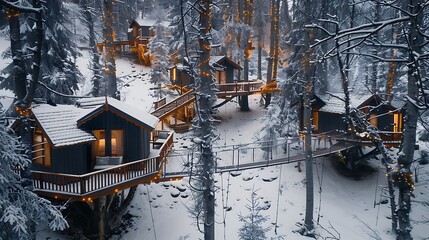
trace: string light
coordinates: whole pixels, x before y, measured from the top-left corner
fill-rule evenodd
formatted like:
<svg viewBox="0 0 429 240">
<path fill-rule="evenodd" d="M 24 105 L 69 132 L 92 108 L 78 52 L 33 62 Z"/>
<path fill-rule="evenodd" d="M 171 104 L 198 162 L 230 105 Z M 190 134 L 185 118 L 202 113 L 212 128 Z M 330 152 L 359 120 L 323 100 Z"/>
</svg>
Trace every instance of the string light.
<svg viewBox="0 0 429 240">
<path fill-rule="evenodd" d="M 19 17 L 20 14 L 19 11 L 11 9 L 7 9 L 6 12 L 6 16 L 7 20 L 11 20 L 12 18 Z"/>
</svg>

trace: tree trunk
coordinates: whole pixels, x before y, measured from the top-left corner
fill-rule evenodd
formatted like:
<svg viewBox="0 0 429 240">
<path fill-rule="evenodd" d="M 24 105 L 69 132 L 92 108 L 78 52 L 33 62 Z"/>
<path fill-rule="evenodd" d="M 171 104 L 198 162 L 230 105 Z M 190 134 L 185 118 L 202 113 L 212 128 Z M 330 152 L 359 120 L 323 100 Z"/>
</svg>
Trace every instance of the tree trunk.
<svg viewBox="0 0 429 240">
<path fill-rule="evenodd" d="M 19 12 L 16 10 L 8 9 L 6 12 L 7 17 L 9 20 L 10 35 L 11 45 L 11 50 L 14 67 L 13 70 L 14 88 L 17 99 L 24 99 L 26 92 L 26 70 L 25 63 L 22 56 L 22 48 L 20 30 L 20 21 Z"/>
<path fill-rule="evenodd" d="M 275 43 L 276 31 L 275 29 L 277 25 L 276 22 L 276 15 L 277 11 L 275 9 L 277 5 L 277 1 L 281 1 L 279 0 L 271 0 L 270 3 L 270 14 L 271 18 L 270 33 L 270 51 L 268 60 L 267 73 L 267 83 L 269 83 L 273 81 L 273 75 L 274 71 L 273 70 L 274 66 L 273 62 L 276 49 L 275 48 Z M 267 93 L 265 97 L 265 107 L 268 107 L 271 102 L 271 94 Z"/>
<path fill-rule="evenodd" d="M 370 79 L 371 93 L 373 94 L 377 94 L 377 90 L 378 70 L 378 60 L 377 60 L 374 58 L 372 58 L 371 75 Z M 377 22 L 380 20 L 380 14 L 381 8 L 379 3 L 374 3 L 375 5 L 374 17 L 374 21 Z M 377 56 L 378 49 L 375 47 L 374 46 L 371 50 L 371 54 L 374 54 L 372 55 Z M 379 39 L 379 35 L 377 32 L 373 37 L 375 41 L 378 41 Z"/>
<path fill-rule="evenodd" d="M 304 118 L 305 144 L 304 148 L 305 152 L 306 174 L 306 206 L 304 223 L 305 231 L 305 235 L 309 236 L 313 236 L 314 223 L 313 222 L 314 195 L 313 168 L 312 143 L 311 144 L 312 128 L 312 103 L 314 90 L 313 89 L 314 84 L 313 79 L 313 65 L 310 61 L 312 55 L 310 47 L 309 48 L 312 33 L 308 32 L 305 35 L 305 47 L 307 48 L 305 52 L 304 67 L 304 79 L 305 83 L 304 102 Z M 308 0 L 305 3 L 305 14 L 310 17 L 310 1 Z M 307 16 L 306 20 L 307 24 L 310 21 Z"/>
<path fill-rule="evenodd" d="M 262 80 L 262 56 L 263 42 L 263 37 L 258 35 L 258 47 L 257 51 L 258 55 L 257 64 L 257 71 L 258 79 L 261 80 Z M 262 32 L 261 34 L 263 34 Z"/>
<path fill-rule="evenodd" d="M 279 47 L 279 41 L 280 27 L 279 23 L 281 22 L 279 21 L 280 15 L 279 13 L 280 9 L 280 1 L 282 0 L 276 0 L 275 5 L 274 12 L 275 12 L 273 20 L 274 20 L 274 45 L 273 64 L 273 69 L 272 80 L 275 81 L 277 80 L 278 71 L 279 53 L 280 48 Z"/>
<path fill-rule="evenodd" d="M 203 142 L 201 145 L 201 156 L 203 180 L 203 208 L 205 220 L 204 223 L 204 240 L 215 240 L 215 201 L 214 170 L 214 158 L 212 150 L 212 134 L 213 126 L 212 122 L 211 109 L 215 99 L 215 95 L 212 89 L 213 79 L 211 72 L 211 67 L 209 63 L 210 55 L 210 46 L 211 12 L 210 10 L 212 2 L 211 0 L 199 0 L 200 6 L 200 15 L 199 40 L 200 53 L 199 62 L 200 60 L 199 84 L 197 84 L 198 89 L 201 94 L 197 95 L 197 104 L 199 108 L 199 118 L 197 122 L 198 126 L 197 135 Z"/>
<path fill-rule="evenodd" d="M 258 44 L 257 51 L 258 56 L 257 63 L 257 75 L 259 80 L 262 80 L 262 52 L 264 44 L 264 29 L 263 27 L 264 23 L 263 19 L 264 19 L 262 11 L 263 8 L 261 0 L 258 0 L 255 10 L 255 18 L 256 22 L 255 23 L 257 39 Z"/>
<path fill-rule="evenodd" d="M 110 97 L 119 98 L 119 96 L 117 93 L 116 65 L 115 62 L 116 54 L 116 50 L 114 45 L 113 16 L 113 5 L 112 0 L 104 0 L 104 30 L 103 28 L 104 36 L 105 58 L 105 80 L 107 87 L 105 94 Z"/>
<path fill-rule="evenodd" d="M 241 15 L 240 21 L 244 24 L 249 28 L 242 32 L 242 36 L 241 37 L 242 41 L 241 43 L 244 48 L 243 47 L 244 55 L 244 82 L 248 82 L 249 80 L 249 62 L 251 55 L 252 48 L 251 50 L 250 28 L 252 24 L 253 8 L 253 2 L 254 1 L 250 0 L 242 2 L 243 3 L 238 5 L 244 7 L 243 15 Z M 244 95 L 239 97 L 239 99 L 240 107 L 241 111 L 249 111 L 248 95 Z"/>
<path fill-rule="evenodd" d="M 398 163 L 400 168 L 398 177 L 402 180 L 402 184 L 399 185 L 398 212 L 398 220 L 399 226 L 397 239 L 402 240 L 412 239 L 410 234 L 411 228 L 409 215 L 411 210 L 410 196 L 412 195 L 413 186 L 412 175 L 410 168 L 414 155 L 416 140 L 416 128 L 419 115 L 418 109 L 414 103 L 409 100 L 406 104 L 406 111 L 404 123 L 402 154 L 399 154 Z M 407 94 L 409 99 L 416 101 L 418 96 L 419 68 L 419 64 L 415 55 L 422 53 L 422 48 L 424 40 L 422 35 L 419 33 L 419 29 L 422 25 L 423 21 L 423 14 L 419 11 L 421 11 L 422 0 L 410 0 L 409 3 L 410 14 L 416 14 L 410 18 L 410 22 L 408 40 L 410 49 L 409 56 L 410 61 L 408 65 L 408 87 Z M 404 180 L 408 180 L 405 185 Z"/>
</svg>

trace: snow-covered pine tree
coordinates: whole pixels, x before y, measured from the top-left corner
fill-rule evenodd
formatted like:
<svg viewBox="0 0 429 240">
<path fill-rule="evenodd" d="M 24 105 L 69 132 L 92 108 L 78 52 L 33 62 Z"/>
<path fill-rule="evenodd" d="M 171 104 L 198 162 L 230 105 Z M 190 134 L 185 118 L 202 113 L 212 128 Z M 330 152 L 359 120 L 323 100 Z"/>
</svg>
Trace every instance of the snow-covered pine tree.
<svg viewBox="0 0 429 240">
<path fill-rule="evenodd" d="M 252 190 L 251 197 L 248 202 L 245 206 L 248 211 L 248 215 L 239 215 L 239 221 L 245 223 L 239 230 L 239 235 L 240 239 L 245 240 L 263 240 L 267 239 L 266 232 L 270 230 L 270 227 L 264 227 L 263 224 L 269 219 L 260 213 L 264 208 L 260 205 L 259 198 L 256 191 Z"/>
<path fill-rule="evenodd" d="M 197 218 L 197 223 L 204 225 L 204 240 L 215 240 L 215 191 L 214 176 L 216 159 L 213 153 L 212 146 L 216 138 L 213 120 L 213 112 L 212 107 L 216 101 L 216 94 L 215 96 L 216 87 L 212 71 L 212 66 L 208 63 L 210 62 L 211 40 L 211 9 L 214 3 L 210 0 L 198 0 L 196 5 L 200 16 L 200 20 L 199 25 L 194 27 L 199 30 L 198 35 L 199 55 L 195 69 L 192 69 L 195 74 L 195 79 L 197 115 L 193 124 L 194 134 L 194 142 L 199 150 L 199 157 L 196 158 L 195 169 L 192 174 L 191 187 L 195 190 L 193 195 L 194 199 L 194 204 L 193 208 Z"/>
<path fill-rule="evenodd" d="M 162 97 L 161 94 L 161 86 L 169 81 L 168 77 L 167 68 L 169 64 L 169 55 L 166 32 L 166 28 L 163 24 L 163 20 L 161 17 L 162 14 L 157 14 L 156 20 L 154 25 L 150 28 L 155 31 L 155 36 L 153 37 L 148 45 L 149 49 L 148 54 L 152 55 L 152 66 L 150 74 L 150 81 L 156 85 L 157 85 L 158 89 L 155 94 L 158 99 Z M 160 11 L 160 9 L 157 10 Z"/>
<path fill-rule="evenodd" d="M 69 95 L 73 95 L 78 88 L 78 83 L 82 81 L 83 77 L 75 63 L 75 59 L 80 55 L 77 49 L 77 45 L 73 40 L 73 36 L 69 26 L 71 25 L 69 14 L 69 10 L 64 7 L 62 1 L 52 0 L 47 0 L 45 5 L 46 9 L 45 13 L 48 20 L 44 22 L 44 35 L 45 37 L 42 50 L 41 75 L 41 80 L 52 89 L 58 92 Z M 46 99 L 50 99 L 60 103 L 66 103 L 71 101 L 70 99 L 55 95 L 42 88 L 38 88 L 38 96 Z M 32 35 L 27 33 L 27 36 L 30 40 Z M 32 22 L 32 19 L 26 20 Z"/>
<path fill-rule="evenodd" d="M 52 230 L 63 230 L 68 228 L 68 224 L 57 207 L 53 206 L 48 200 L 38 197 L 36 194 L 22 186 L 21 177 L 17 173 L 17 169 L 25 169 L 31 162 L 23 152 L 23 148 L 17 137 L 4 126 L 4 115 L 0 105 L 0 191 L 0 239 L 33 239 L 35 236 L 31 226 L 48 227 Z"/>
<path fill-rule="evenodd" d="M 195 35 L 187 34 L 185 36 L 184 32 L 189 33 L 190 26 L 195 23 L 195 19 L 197 19 L 195 11 L 191 11 L 192 2 L 185 0 L 181 0 L 177 1 L 170 2 L 170 6 L 168 11 L 167 18 L 170 22 L 169 28 L 171 36 L 169 39 L 170 52 L 173 53 L 176 58 L 172 61 L 182 61 L 184 57 L 191 57 L 186 54 L 194 54 L 197 48 Z M 185 52 L 188 51 L 188 53 Z"/>
<path fill-rule="evenodd" d="M 91 78 L 92 86 L 91 94 L 96 97 L 100 95 L 100 86 L 102 79 L 102 71 L 100 61 L 100 54 L 98 50 L 96 37 L 95 30 L 95 21 L 94 16 L 97 16 L 97 8 L 93 8 L 94 0 L 81 0 L 80 4 L 81 10 L 80 10 L 82 17 L 82 21 L 85 26 L 88 30 L 88 34 L 89 46 L 91 49 L 91 63 L 90 67 L 93 73 Z"/>
</svg>

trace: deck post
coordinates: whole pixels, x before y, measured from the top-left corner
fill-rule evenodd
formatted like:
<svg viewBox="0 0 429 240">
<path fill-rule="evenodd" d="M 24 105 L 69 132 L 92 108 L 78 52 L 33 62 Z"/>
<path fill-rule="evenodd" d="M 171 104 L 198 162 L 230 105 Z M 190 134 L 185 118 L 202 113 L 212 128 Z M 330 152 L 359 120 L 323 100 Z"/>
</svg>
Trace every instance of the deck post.
<svg viewBox="0 0 429 240">
<path fill-rule="evenodd" d="M 80 194 L 82 194 L 86 193 L 85 178 L 82 179 L 81 177 L 80 182 Z"/>
</svg>

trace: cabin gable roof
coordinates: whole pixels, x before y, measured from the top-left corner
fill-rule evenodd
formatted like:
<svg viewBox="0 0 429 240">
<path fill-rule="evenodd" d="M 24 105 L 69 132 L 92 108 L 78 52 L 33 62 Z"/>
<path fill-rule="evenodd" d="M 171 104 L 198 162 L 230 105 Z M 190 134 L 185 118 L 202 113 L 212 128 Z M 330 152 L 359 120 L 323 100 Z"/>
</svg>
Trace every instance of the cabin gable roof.
<svg viewBox="0 0 429 240">
<path fill-rule="evenodd" d="M 79 101 L 78 106 L 85 108 L 85 107 L 96 106 L 91 111 L 79 119 L 77 121 L 78 126 L 81 126 L 95 117 L 107 111 L 113 112 L 116 115 L 138 126 L 146 129 L 152 131 L 155 127 L 159 120 L 154 116 L 150 114 L 137 109 L 125 103 L 110 97 L 101 97 L 97 98 L 93 98 L 88 100 L 83 100 Z"/>
<path fill-rule="evenodd" d="M 32 106 L 32 113 L 38 126 L 40 126 L 46 137 L 53 147 L 61 147 L 89 142 L 97 140 L 91 132 L 82 127 L 85 122 L 89 121 L 96 116 L 106 111 L 109 111 L 122 118 L 142 128 L 152 131 L 158 122 L 158 118 L 148 113 L 143 112 L 127 104 L 112 98 L 108 98 L 100 97 L 81 100 L 75 106 L 71 105 L 60 105 L 54 106 L 47 104 L 37 104 Z"/>
<path fill-rule="evenodd" d="M 212 67 L 217 68 L 225 67 L 225 63 L 231 66 L 235 69 L 237 69 L 242 70 L 243 68 L 238 64 L 231 59 L 224 55 L 217 55 L 213 56 L 210 56 L 210 60 L 209 63 Z M 189 62 L 187 57 L 184 57 L 184 61 L 186 65 L 189 65 Z"/>
<path fill-rule="evenodd" d="M 350 94 L 350 103 L 351 107 L 354 107 L 359 109 L 363 108 L 367 106 L 381 106 L 385 107 L 389 110 L 398 110 L 399 108 L 388 103 L 384 100 L 378 95 L 353 94 Z M 319 96 L 321 100 L 326 104 L 318 110 L 329 113 L 345 114 L 345 110 L 344 95 L 343 93 L 333 93 L 331 94 L 327 94 Z"/>
</svg>

